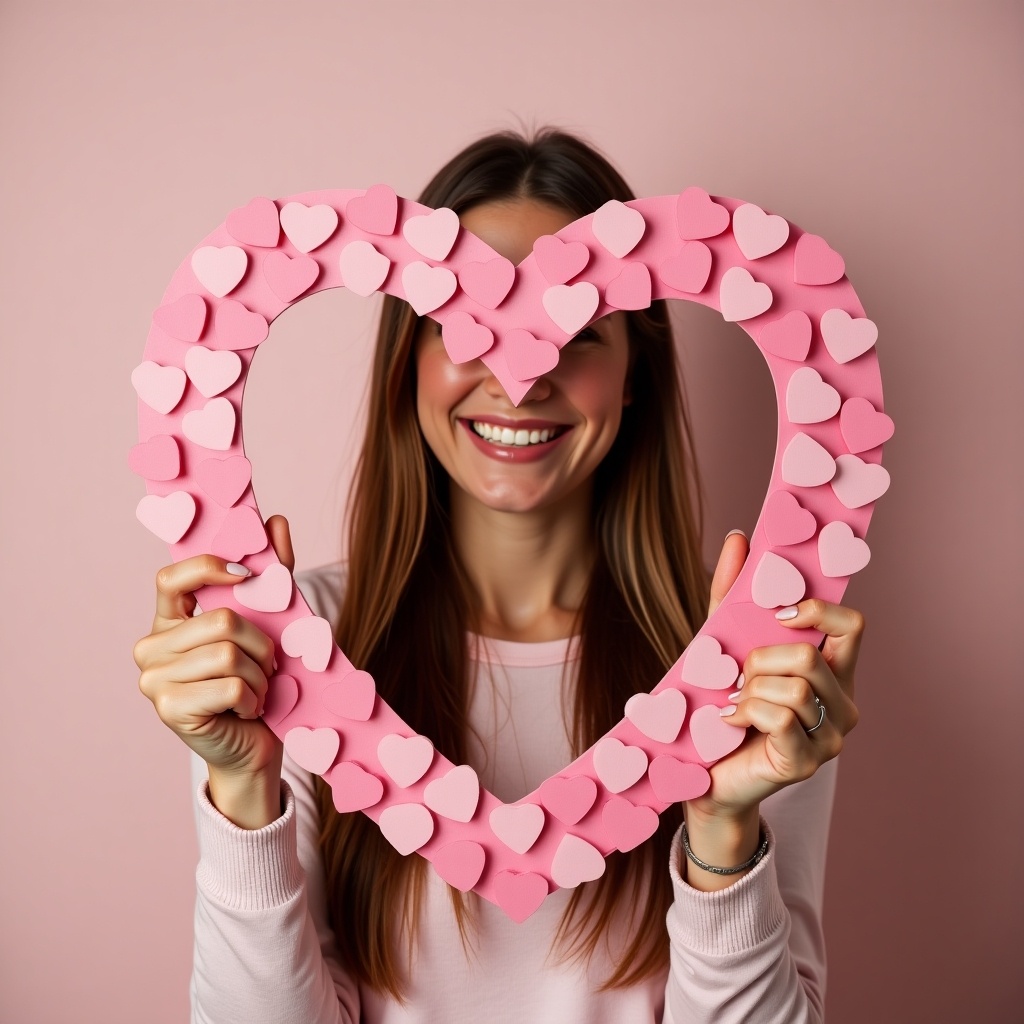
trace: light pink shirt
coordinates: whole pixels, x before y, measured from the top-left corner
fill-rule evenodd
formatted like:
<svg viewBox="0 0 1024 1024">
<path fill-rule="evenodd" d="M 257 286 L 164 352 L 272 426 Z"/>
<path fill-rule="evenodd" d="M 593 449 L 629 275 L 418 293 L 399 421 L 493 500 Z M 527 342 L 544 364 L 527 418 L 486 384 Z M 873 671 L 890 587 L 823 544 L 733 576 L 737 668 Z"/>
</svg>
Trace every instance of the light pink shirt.
<svg viewBox="0 0 1024 1024">
<path fill-rule="evenodd" d="M 517 925 L 486 901 L 477 900 L 479 928 L 469 959 L 464 952 L 445 882 L 429 871 L 417 947 L 407 972 L 410 982 L 405 1006 L 353 981 L 341 962 L 327 921 L 324 872 L 317 841 L 318 819 L 311 776 L 284 757 L 285 811 L 272 825 L 251 832 L 236 827 L 214 808 L 207 797 L 204 762 L 193 758 L 199 844 L 192 995 L 193 1021 L 203 1024 L 330 1024 L 362 1021 L 372 1024 L 448 1024 L 522 1021 L 564 1024 L 693 1024 L 697 1022 L 777 1024 L 821 1020 L 824 1000 L 825 957 L 821 920 L 826 845 L 836 778 L 835 760 L 825 765 L 808 781 L 786 788 L 763 802 L 761 810 L 770 841 L 769 852 L 757 867 L 724 890 L 709 894 L 691 888 L 679 875 L 681 847 L 676 833 L 668 866 L 676 896 L 666 920 L 672 960 L 668 972 L 628 989 L 597 992 L 629 930 L 621 913 L 589 966 L 559 962 L 549 950 L 570 892 L 556 890 L 526 922 Z M 504 801 L 515 801 L 572 760 L 561 702 L 579 653 L 573 640 L 526 644 L 487 639 L 477 651 L 469 721 L 485 742 L 471 741 L 468 760 L 488 788 Z M 333 620 L 344 581 L 340 565 L 300 573 L 296 580 L 314 612 Z"/>
</svg>

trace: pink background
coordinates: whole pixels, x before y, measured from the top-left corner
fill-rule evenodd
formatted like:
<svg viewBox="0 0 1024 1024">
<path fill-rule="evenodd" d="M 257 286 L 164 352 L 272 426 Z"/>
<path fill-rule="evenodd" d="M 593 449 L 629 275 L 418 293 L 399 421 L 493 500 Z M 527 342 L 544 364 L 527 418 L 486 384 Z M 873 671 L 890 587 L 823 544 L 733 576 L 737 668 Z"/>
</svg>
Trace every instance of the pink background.
<svg viewBox="0 0 1024 1024">
<path fill-rule="evenodd" d="M 0 402 L 3 459 L 2 540 L 6 818 L 0 855 L 0 1019 L 21 1024 L 174 1022 L 186 1019 L 195 851 L 185 748 L 164 729 L 139 691 L 131 647 L 151 627 L 154 572 L 169 559 L 166 547 L 136 522 L 133 508 L 146 489 L 125 465 L 137 428 L 129 372 L 141 359 L 150 316 L 179 261 L 228 211 L 256 196 L 387 182 L 413 197 L 436 167 L 469 139 L 495 127 L 552 122 L 581 131 L 613 157 L 640 196 L 674 192 L 689 184 L 757 203 L 832 241 L 880 334 L 878 351 L 896 436 L 884 453 L 894 481 L 868 533 L 874 559 L 846 595 L 869 619 L 857 694 L 863 718 L 843 755 L 828 877 L 829 1021 L 1008 1021 L 1020 1007 L 1021 696 L 1020 633 L 1022 554 L 1021 168 L 1024 163 L 1024 16 L 1015 2 L 711 3 L 271 3 L 7 3 L 0 6 L 0 132 L 4 153 L 0 287 L 5 315 Z M 257 357 L 246 396 L 245 434 L 262 509 L 291 517 L 300 569 L 339 557 L 338 524 L 358 437 L 375 304 L 339 290 L 310 298 L 280 317 Z M 708 490 L 708 558 L 730 527 L 752 528 L 768 478 L 776 423 L 767 369 L 740 329 L 700 306 L 679 305 L 685 364 Z"/>
</svg>

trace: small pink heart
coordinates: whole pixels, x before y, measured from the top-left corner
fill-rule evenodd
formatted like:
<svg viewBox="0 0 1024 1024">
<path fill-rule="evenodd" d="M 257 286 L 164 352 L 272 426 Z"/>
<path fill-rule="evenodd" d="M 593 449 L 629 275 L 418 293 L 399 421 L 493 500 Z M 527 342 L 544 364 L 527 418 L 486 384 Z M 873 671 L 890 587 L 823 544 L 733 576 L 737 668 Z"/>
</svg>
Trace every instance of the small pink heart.
<svg viewBox="0 0 1024 1024">
<path fill-rule="evenodd" d="M 214 335 L 208 342 L 209 346 L 216 349 L 243 350 L 254 348 L 267 338 L 269 331 L 269 324 L 263 316 L 249 310 L 241 303 L 232 299 L 227 299 L 217 306 L 214 319 Z"/>
<path fill-rule="evenodd" d="M 323 775 L 331 766 L 337 756 L 340 746 L 340 736 L 334 729 L 322 727 L 313 729 L 302 726 L 298 726 L 289 730 L 284 736 L 284 750 L 299 766 L 315 775 Z"/>
<path fill-rule="evenodd" d="M 536 911 L 548 895 L 548 883 L 544 877 L 534 872 L 516 872 L 505 870 L 498 873 L 495 878 L 495 900 L 499 907 L 516 923 L 522 923 Z"/>
<path fill-rule="evenodd" d="M 658 815 L 651 807 L 634 805 L 623 797 L 614 796 L 605 804 L 602 813 L 602 821 L 605 828 L 612 838 L 616 848 L 622 852 L 628 852 L 641 844 L 657 830 L 659 819 Z"/>
<path fill-rule="evenodd" d="M 210 293 L 219 298 L 223 297 L 235 288 L 244 276 L 248 265 L 248 258 L 245 250 L 237 246 L 203 246 L 196 249 L 191 258 L 191 267 L 196 278 Z"/>
<path fill-rule="evenodd" d="M 203 491 L 222 507 L 230 508 L 238 501 L 248 488 L 251 481 L 251 465 L 248 459 L 243 456 L 232 456 L 226 459 L 210 458 L 199 463 L 195 470 L 195 477 Z"/>
<path fill-rule="evenodd" d="M 781 474 L 784 481 L 794 486 L 812 487 L 829 482 L 836 473 L 836 462 L 825 448 L 807 434 L 800 432 L 791 439 L 783 454 Z"/>
<path fill-rule="evenodd" d="M 843 455 L 837 456 L 835 477 L 830 481 L 832 489 L 839 501 L 848 509 L 859 508 L 874 501 L 888 490 L 890 483 L 890 474 L 880 465 L 866 462 L 855 455 Z"/>
<path fill-rule="evenodd" d="M 652 287 L 650 273 L 645 264 L 636 261 L 625 265 L 619 274 L 609 282 L 605 290 L 605 301 L 610 305 L 621 310 L 635 310 L 646 309 L 651 303 Z"/>
<path fill-rule="evenodd" d="M 646 753 L 639 747 L 627 745 L 613 737 L 605 736 L 593 748 L 593 761 L 595 772 L 606 789 L 613 793 L 621 793 L 633 786 L 647 772 L 648 760 Z"/>
<path fill-rule="evenodd" d="M 819 561 L 823 575 L 830 577 L 842 577 L 849 576 L 861 570 L 870 562 L 870 549 L 864 540 L 856 537 L 848 524 L 841 521 L 835 521 L 824 525 L 818 539 L 818 551 Z"/>
<path fill-rule="evenodd" d="M 201 335 L 206 322 L 207 310 L 205 302 L 201 296 L 194 293 L 190 293 L 167 305 L 159 307 L 153 314 L 153 322 L 168 334 L 179 340 L 190 343 L 197 341 Z"/>
<path fill-rule="evenodd" d="M 458 272 L 458 283 L 467 295 L 485 308 L 494 309 L 498 307 L 508 294 L 515 280 L 515 267 L 508 259 L 499 256 L 483 262 L 470 262 Z"/>
<path fill-rule="evenodd" d="M 501 805 L 492 810 L 488 819 L 492 832 L 507 846 L 518 854 L 525 854 L 534 844 L 542 831 L 545 820 L 544 809 L 538 805 L 528 803 L 515 805 Z"/>
<path fill-rule="evenodd" d="M 869 400 L 862 397 L 855 397 L 847 400 L 843 405 L 840 415 L 840 429 L 851 453 L 863 452 L 879 446 L 892 437 L 894 433 L 894 424 L 892 419 L 884 413 L 877 411 Z"/>
<path fill-rule="evenodd" d="M 468 765 L 460 765 L 450 770 L 443 776 L 428 783 L 424 790 L 423 801 L 434 812 L 452 820 L 463 822 L 469 822 L 474 815 L 479 801 L 480 786 L 478 777 L 474 769 Z"/>
<path fill-rule="evenodd" d="M 330 622 L 320 616 L 307 616 L 290 622 L 281 632 L 281 646 L 285 653 L 291 657 L 300 659 L 305 668 L 313 672 L 325 671 L 330 662 L 334 647 L 333 629 Z M 287 574 L 288 570 L 281 567 Z"/>
<path fill-rule="evenodd" d="M 420 261 L 414 261 L 407 264 L 402 270 L 402 284 L 405 295 L 417 314 L 421 316 L 438 308 L 450 299 L 457 289 L 457 280 L 455 274 L 443 267 L 432 267 Z"/>
<path fill-rule="evenodd" d="M 516 380 L 523 381 L 532 380 L 554 369 L 559 359 L 559 350 L 553 343 L 536 337 L 526 329 L 514 328 L 504 336 L 503 346 L 509 371 Z"/>
<path fill-rule="evenodd" d="M 821 334 L 827 350 L 836 362 L 843 364 L 856 358 L 873 347 L 877 341 L 878 331 L 876 324 L 868 318 L 854 318 L 842 309 L 834 308 L 822 314 L 820 322 Z"/>
<path fill-rule="evenodd" d="M 685 240 L 702 239 L 720 235 L 730 224 L 730 214 L 728 209 L 714 202 L 705 190 L 695 187 L 689 187 L 681 193 L 677 202 L 677 224 L 680 237 Z"/>
<path fill-rule="evenodd" d="M 640 212 L 631 208 L 621 201 L 612 199 L 606 202 L 595 213 L 591 226 L 593 233 L 599 242 L 615 257 L 621 259 L 633 250 L 643 236 L 646 226 L 645 220 Z"/>
<path fill-rule="evenodd" d="M 545 279 L 552 285 L 564 284 L 580 273 L 589 262 L 590 252 L 586 245 L 581 242 L 565 242 L 553 235 L 544 235 L 536 238 L 532 249 L 537 265 Z"/>
<path fill-rule="evenodd" d="M 468 840 L 459 840 L 442 847 L 433 857 L 433 866 L 438 875 L 447 883 L 457 889 L 464 892 L 471 890 L 475 886 L 482 874 L 486 857 L 483 847 L 478 843 Z"/>
<path fill-rule="evenodd" d="M 796 283 L 806 285 L 825 285 L 834 283 L 845 275 L 845 263 L 843 257 L 829 246 L 827 242 L 820 236 L 804 232 L 797 241 L 794 257 L 794 269 L 793 276 Z"/>
<path fill-rule="evenodd" d="M 773 299 L 772 292 L 767 284 L 757 282 L 744 267 L 731 267 L 724 273 L 720 287 L 719 301 L 722 318 L 729 322 L 735 322 L 752 318 L 763 313 L 771 307 Z"/>
<path fill-rule="evenodd" d="M 292 201 L 286 204 L 282 209 L 280 215 L 281 226 L 292 245 L 301 253 L 309 253 L 324 243 L 337 229 L 339 219 L 336 210 L 329 205 L 321 204 L 308 207 L 301 203 Z"/>
<path fill-rule="evenodd" d="M 267 254 L 262 263 L 263 274 L 271 290 L 281 301 L 290 303 L 309 288 L 319 276 L 320 266 L 312 257 L 301 255 L 293 258 L 281 251 L 275 251 Z"/>
<path fill-rule="evenodd" d="M 760 607 L 768 609 L 792 605 L 800 601 L 804 596 L 806 589 L 804 578 L 793 564 L 783 557 L 769 551 L 763 554 L 751 580 L 751 594 L 753 602 Z"/>
<path fill-rule="evenodd" d="M 712 704 L 700 707 L 691 714 L 689 725 L 690 735 L 698 756 L 706 762 L 717 761 L 733 751 L 742 743 L 746 732 L 744 728 L 729 724 L 728 720 L 721 717 L 719 707 Z"/>
<path fill-rule="evenodd" d="M 434 746 L 428 738 L 418 735 L 407 737 L 396 734 L 390 734 L 381 739 L 377 749 L 378 760 L 391 779 L 400 787 L 407 788 L 421 779 L 431 765 L 434 755 Z"/>
<path fill-rule="evenodd" d="M 143 361 L 133 371 L 131 377 L 132 384 L 140 399 L 160 414 L 167 414 L 177 405 L 181 398 L 187 382 L 184 371 L 175 366 L 162 366 L 152 361 Z"/>
<path fill-rule="evenodd" d="M 447 257 L 455 243 L 460 227 L 458 215 L 449 208 L 434 209 L 430 214 L 410 217 L 403 225 L 402 232 L 405 239 L 416 252 L 435 261 L 442 261 Z"/>
<path fill-rule="evenodd" d="M 268 725 L 273 726 L 279 725 L 294 708 L 298 700 L 298 684 L 294 677 L 284 674 L 279 674 L 271 677 L 268 681 L 268 689 L 264 700 L 263 719 Z"/>
<path fill-rule="evenodd" d="M 157 435 L 144 442 L 133 446 L 129 454 L 129 467 L 135 473 L 149 480 L 158 481 L 168 481 L 177 478 L 180 473 L 180 453 L 176 439 L 170 435 Z"/>
<path fill-rule="evenodd" d="M 562 888 L 573 888 L 580 884 L 597 879 L 604 873 L 606 862 L 600 851 L 584 839 L 568 832 L 561 840 L 555 852 L 551 866 L 551 876 L 556 885 Z"/>
<path fill-rule="evenodd" d="M 340 681 L 325 688 L 321 695 L 322 704 L 333 714 L 356 721 L 368 721 L 372 714 L 376 698 L 375 682 L 369 673 L 358 669 L 345 675 Z"/>
<path fill-rule="evenodd" d="M 597 796 L 597 786 L 593 779 L 587 776 L 576 776 L 572 777 L 554 776 L 549 778 L 539 787 L 538 794 L 541 802 L 547 810 L 566 825 L 573 825 L 579 822 L 593 806 Z"/>
<path fill-rule="evenodd" d="M 195 517 L 196 507 L 193 497 L 188 492 L 179 490 L 165 496 L 147 495 L 141 499 L 136 508 L 136 514 L 139 521 L 164 542 L 170 544 L 177 543 L 190 527 Z"/>
<path fill-rule="evenodd" d="M 780 319 L 765 325 L 758 335 L 758 343 L 765 351 L 789 360 L 801 362 L 806 359 L 812 339 L 812 324 L 806 313 L 800 310 L 793 310 Z"/>
<path fill-rule="evenodd" d="M 231 447 L 236 425 L 236 414 L 232 404 L 227 398 L 219 397 L 207 401 L 203 408 L 190 411 L 182 417 L 182 433 L 193 443 L 212 450 L 225 451 Z"/>
<path fill-rule="evenodd" d="M 185 352 L 185 369 L 189 378 L 204 397 L 211 398 L 220 394 L 235 383 L 241 374 L 242 366 L 240 357 L 234 351 L 213 351 L 197 344 Z"/>
<path fill-rule="evenodd" d="M 278 564 L 271 564 L 259 575 L 248 578 L 233 586 L 233 594 L 238 603 L 253 610 L 265 612 L 278 612 L 286 610 L 291 602 L 293 581 L 290 573 L 285 566 Z"/>
<path fill-rule="evenodd" d="M 367 189 L 363 196 L 350 199 L 345 208 L 345 213 L 350 223 L 373 234 L 388 236 L 393 235 L 397 221 L 398 199 L 394 189 L 385 184 L 376 184 Z"/>
<path fill-rule="evenodd" d="M 266 197 L 256 197 L 245 206 L 237 208 L 229 213 L 225 225 L 229 234 L 239 242 L 255 246 L 272 248 L 278 244 L 280 229 L 278 210 L 274 202 Z"/>
<path fill-rule="evenodd" d="M 775 252 L 785 244 L 789 236 L 789 225 L 785 218 L 775 215 L 770 215 L 754 204 L 746 203 L 736 208 L 732 218 L 733 234 L 742 253 L 747 260 L 754 260 Z"/>
<path fill-rule="evenodd" d="M 484 325 L 478 324 L 470 314 L 462 311 L 456 311 L 447 316 L 442 325 L 442 339 L 447 353 L 453 363 L 459 364 L 471 361 L 480 357 L 492 347 L 494 340 L 493 332 Z"/>
<path fill-rule="evenodd" d="M 838 391 L 823 380 L 819 372 L 811 367 L 804 366 L 797 369 L 790 378 L 787 388 L 786 397 L 787 414 L 791 422 L 800 424 L 817 423 L 830 419 L 839 412 L 841 401 Z"/>
<path fill-rule="evenodd" d="M 684 721 L 687 704 L 685 695 L 679 690 L 669 688 L 657 693 L 637 693 L 630 697 L 625 706 L 625 716 L 647 737 L 661 743 L 673 743 L 677 737 Z"/>
<path fill-rule="evenodd" d="M 248 555 L 257 553 L 265 549 L 269 541 L 262 519 L 254 506 L 242 505 L 230 509 L 210 544 L 210 549 L 213 553 L 230 561 L 238 562 Z"/>
<path fill-rule="evenodd" d="M 658 274 L 663 283 L 676 290 L 696 295 L 703 290 L 710 275 L 712 264 L 711 250 L 704 243 L 697 241 L 684 242 L 680 252 L 660 265 L 658 269 Z"/>
<path fill-rule="evenodd" d="M 649 768 L 648 774 L 653 791 L 659 800 L 670 803 L 679 802 L 695 799 L 703 795 L 710 789 L 711 779 L 707 769 L 700 765 L 681 761 L 671 755 L 663 754 L 653 759 Z"/>
<path fill-rule="evenodd" d="M 770 495 L 765 505 L 763 522 L 766 536 L 772 547 L 793 545 L 807 540 L 814 535 L 817 525 L 815 518 L 811 512 L 801 506 L 793 494 L 784 490 L 777 490 Z"/>
<path fill-rule="evenodd" d="M 572 285 L 555 285 L 548 288 L 543 292 L 542 303 L 551 320 L 567 334 L 574 335 L 590 321 L 599 306 L 600 298 L 597 288 L 590 282 L 583 281 Z"/>
<path fill-rule="evenodd" d="M 332 794 L 335 807 L 341 813 L 358 811 L 375 805 L 382 799 L 384 787 L 380 779 L 353 762 L 343 761 L 331 770 L 328 780 L 332 788 Z"/>
<path fill-rule="evenodd" d="M 421 804 L 416 803 L 394 804 L 381 811 L 378 824 L 383 835 L 400 854 L 407 855 L 422 847 L 432 836 L 434 829 L 434 822 L 429 810 Z"/>
<path fill-rule="evenodd" d="M 681 678 L 684 683 L 706 689 L 725 689 L 732 685 L 740 672 L 736 660 L 732 657 L 723 653 L 720 642 L 712 636 L 701 635 L 694 638 L 685 650 Z"/>
<path fill-rule="evenodd" d="M 367 297 L 380 289 L 388 275 L 391 265 L 390 259 L 381 253 L 367 240 L 356 240 L 346 245 L 339 256 L 339 265 L 343 286 L 360 296 Z"/>
</svg>

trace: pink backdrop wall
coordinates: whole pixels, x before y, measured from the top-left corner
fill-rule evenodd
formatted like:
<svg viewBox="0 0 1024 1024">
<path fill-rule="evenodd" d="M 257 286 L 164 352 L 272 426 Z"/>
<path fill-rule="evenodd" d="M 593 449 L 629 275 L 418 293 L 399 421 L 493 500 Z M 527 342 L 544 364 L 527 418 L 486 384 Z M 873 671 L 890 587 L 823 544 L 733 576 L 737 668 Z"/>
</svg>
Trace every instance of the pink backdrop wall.
<svg viewBox="0 0 1024 1024">
<path fill-rule="evenodd" d="M 255 196 L 386 182 L 414 196 L 435 168 L 471 137 L 498 126 L 551 122 L 582 131 L 614 158 L 641 196 L 692 185 L 755 202 L 830 240 L 846 257 L 849 276 L 881 331 L 878 351 L 896 436 L 885 452 L 895 482 L 870 528 L 873 562 L 847 592 L 870 620 L 857 692 L 863 719 L 843 755 L 827 890 L 830 1021 L 1010 1021 L 1019 1007 L 1021 796 L 1021 319 L 1024 18 L 1016 2 L 558 3 L 6 3 L 0 6 L 0 133 L 4 154 L 0 283 L 4 313 L 0 413 L 3 441 L 3 776 L 6 781 L 0 892 L 0 1019 L 21 1024 L 168 1022 L 186 1019 L 194 859 L 186 754 L 138 692 L 131 646 L 151 625 L 154 573 L 169 555 L 133 518 L 145 486 L 125 466 L 137 427 L 129 373 L 140 359 L 151 313 L 179 260 L 230 211 Z M 245 431 L 262 509 L 292 518 L 300 568 L 333 559 L 358 426 L 374 305 L 335 290 L 285 313 L 257 358 L 246 399 Z M 690 391 L 708 487 L 709 555 L 728 528 L 753 526 L 775 441 L 767 371 L 740 331 L 697 307 L 679 307 Z"/>
</svg>

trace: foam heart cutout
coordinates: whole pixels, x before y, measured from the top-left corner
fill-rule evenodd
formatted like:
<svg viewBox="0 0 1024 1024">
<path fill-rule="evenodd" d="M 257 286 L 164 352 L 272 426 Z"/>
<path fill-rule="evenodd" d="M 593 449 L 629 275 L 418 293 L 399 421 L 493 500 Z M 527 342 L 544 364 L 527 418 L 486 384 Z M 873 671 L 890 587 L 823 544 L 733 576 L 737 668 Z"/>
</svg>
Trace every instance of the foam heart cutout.
<svg viewBox="0 0 1024 1024">
<path fill-rule="evenodd" d="M 341 813 L 346 813 L 363 810 L 379 803 L 383 795 L 384 787 L 380 779 L 353 762 L 343 761 L 331 769 L 328 780 L 332 788 L 332 799 L 337 810 Z"/>
<path fill-rule="evenodd" d="M 179 475 L 181 465 L 179 448 L 176 440 L 171 435 L 157 435 L 149 440 L 134 446 L 129 453 L 129 465 L 133 472 L 150 480 L 157 481 L 167 481 L 175 479 Z"/>
<path fill-rule="evenodd" d="M 336 758 L 340 748 L 341 737 L 335 730 L 324 727 L 312 729 L 301 725 L 288 730 L 284 738 L 284 747 L 289 756 L 301 767 L 314 774 L 322 775 L 326 773 Z"/>
<path fill-rule="evenodd" d="M 727 720 L 721 717 L 719 707 L 713 704 L 700 707 L 692 714 L 690 722 L 690 731 L 697 754 L 705 762 L 712 763 L 728 755 L 742 743 L 745 737 L 745 730 L 729 724 Z"/>
</svg>

